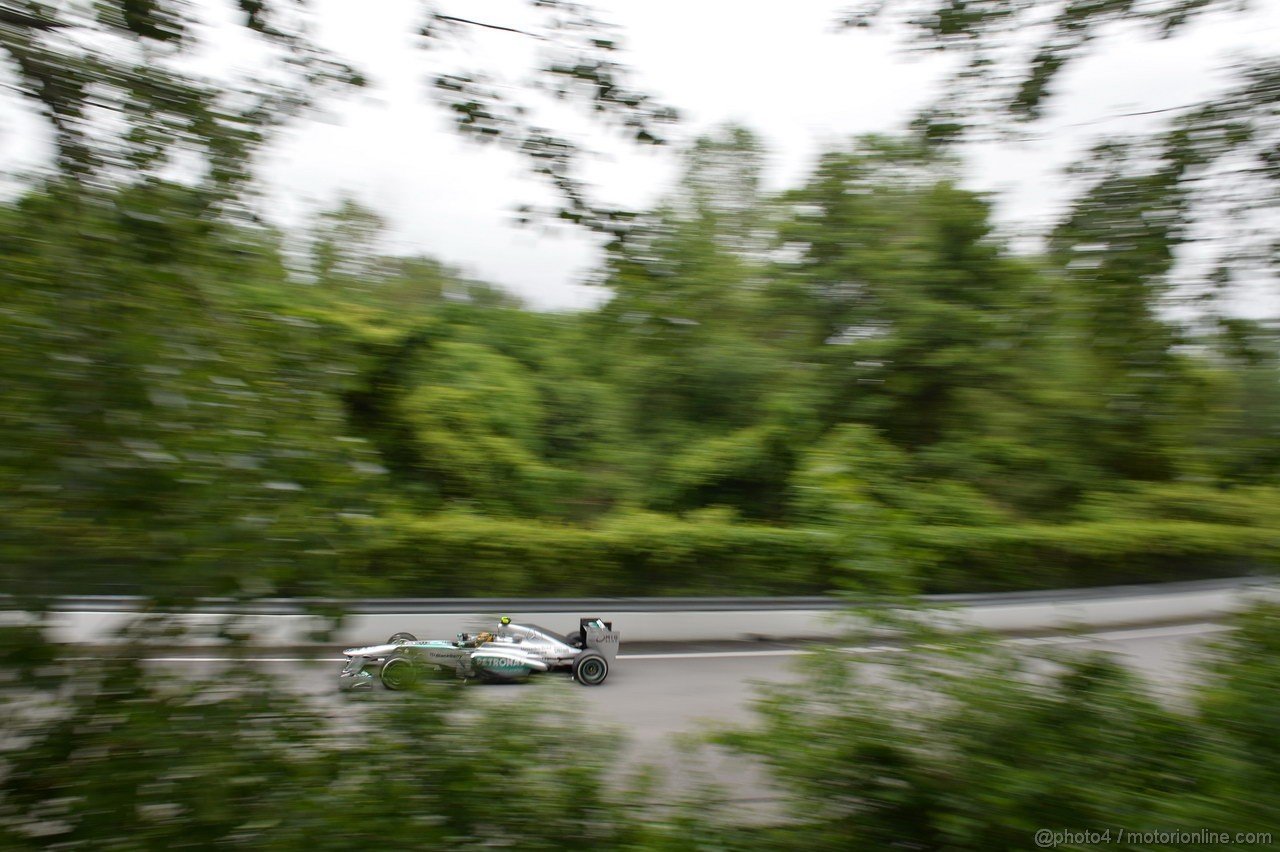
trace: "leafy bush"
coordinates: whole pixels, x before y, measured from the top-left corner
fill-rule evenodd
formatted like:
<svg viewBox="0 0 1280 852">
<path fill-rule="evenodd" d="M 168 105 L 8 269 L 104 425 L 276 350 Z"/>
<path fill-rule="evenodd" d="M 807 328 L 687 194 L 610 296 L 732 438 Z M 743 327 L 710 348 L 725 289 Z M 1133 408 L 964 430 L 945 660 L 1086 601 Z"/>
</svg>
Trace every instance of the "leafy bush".
<svg viewBox="0 0 1280 852">
<path fill-rule="evenodd" d="M 724 816 L 700 790 L 663 802 L 658 768 L 627 775 L 616 736 L 579 715 L 563 684 L 549 681 L 521 688 L 519 721 L 477 691 L 432 681 L 413 691 L 359 704 L 359 712 L 288 692 L 232 653 L 224 669 L 209 674 L 142 663 L 143 647 L 100 661 L 63 657 L 32 629 L 0 629 L 0 709 L 7 723 L 0 749 L 0 847 L 7 849 L 241 849 L 318 852 L 373 845 L 377 848 L 699 850 L 754 852 L 878 848 L 1009 850 L 1029 848 L 1037 831 L 1112 830 L 1115 849 L 1151 848 L 1128 833 L 1275 831 L 1280 808 L 1280 608 L 1271 604 L 1244 616 L 1179 702 L 1157 700 L 1127 668 L 1106 654 L 1059 654 L 1037 661 L 1007 646 L 910 627 L 903 653 L 877 655 L 871 662 L 846 655 L 815 655 L 800 680 L 768 688 L 759 703 L 759 726 L 720 734 L 716 741 L 762 760 L 789 805 L 784 819 L 751 825 Z"/>
<path fill-rule="evenodd" d="M 100 662 L 60 658 L 30 632 L 0 634 L 0 704 L 7 726 L 0 755 L 0 847 L 12 850 L 240 849 L 321 852 L 356 848 L 465 850 L 516 846 L 532 850 L 558 850 L 574 846 L 628 850 L 667 848 L 664 827 L 646 821 L 637 804 L 643 794 L 618 758 L 616 737 L 581 718 L 559 682 L 532 685 L 522 693 L 518 726 L 488 702 L 455 684 L 423 683 L 420 691 L 360 705 L 358 711 L 314 702 L 280 688 L 271 677 L 231 658 L 222 671 L 206 674 L 140 663 L 141 650 Z M 26 664 L 39 659 L 39 673 Z"/>
<path fill-rule="evenodd" d="M 697 512 L 680 519 L 660 513 L 630 512 L 612 514 L 594 527 L 488 517 L 453 511 L 420 517 L 397 515 L 369 524 L 368 546 L 355 558 L 368 567 L 346 587 L 349 592 L 410 596 L 768 595 L 818 594 L 840 589 L 857 592 L 896 591 L 937 593 L 1041 589 L 1242 575 L 1280 565 L 1280 526 L 1264 523 L 1268 509 L 1256 507 L 1257 495 L 1227 495 L 1218 504 L 1193 502 L 1190 495 L 1172 489 L 1148 495 L 1146 517 L 1124 516 L 1066 524 L 1010 524 L 963 526 L 922 523 L 908 512 L 887 508 L 871 498 L 841 504 L 847 513 L 805 526 L 779 527 L 734 522 L 730 513 Z M 1180 499 L 1183 513 L 1213 520 L 1179 519 L 1169 502 Z"/>
<path fill-rule="evenodd" d="M 679 520 L 658 514 L 632 513 L 617 515 L 597 527 L 587 528 L 530 521 L 500 520 L 461 513 L 444 513 L 420 518 L 397 516 L 379 525 L 367 553 L 368 574 L 384 593 L 423 596 L 473 596 L 483 594 L 548 596 L 633 595 L 728 595 L 821 593 L 834 585 L 834 555 L 828 538 L 812 531 L 708 520 Z"/>
<path fill-rule="evenodd" d="M 956 592 L 1051 588 L 1240 575 L 1280 564 L 1280 537 L 1275 528 L 1173 520 L 1119 520 L 1056 525 L 1034 524 L 999 527 L 916 527 L 913 532 L 927 559 L 922 572 L 922 584 L 928 592 Z"/>
<path fill-rule="evenodd" d="M 1009 647 L 921 633 L 909 637 L 903 653 L 876 656 L 873 664 L 845 656 L 821 655 L 801 682 L 768 688 L 758 704 L 762 725 L 721 735 L 718 740 L 767 762 L 776 786 L 793 797 L 789 820 L 758 840 L 754 848 L 828 850 L 883 848 L 994 850 L 1031 849 L 1037 830 L 1113 832 L 1107 848 L 1144 849 L 1152 845 L 1128 832 L 1273 832 L 1280 813 L 1280 729 L 1280 608 L 1270 605 L 1248 615 L 1207 669 L 1207 678 L 1181 707 L 1153 698 L 1148 688 L 1119 661 L 1105 653 L 1059 654 L 1037 663 Z M 1063 848 L 1098 848 L 1098 844 L 1065 842 Z"/>
</svg>

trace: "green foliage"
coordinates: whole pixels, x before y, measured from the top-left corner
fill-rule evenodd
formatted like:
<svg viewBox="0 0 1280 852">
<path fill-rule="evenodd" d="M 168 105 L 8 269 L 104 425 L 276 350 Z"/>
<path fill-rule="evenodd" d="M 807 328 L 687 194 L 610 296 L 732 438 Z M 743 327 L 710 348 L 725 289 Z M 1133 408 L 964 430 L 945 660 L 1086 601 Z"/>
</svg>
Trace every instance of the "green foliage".
<svg viewBox="0 0 1280 852">
<path fill-rule="evenodd" d="M 472 596 L 499 592 L 511 595 L 548 596 L 683 594 L 687 595 L 821 593 L 833 587 L 835 550 L 829 537 L 815 531 L 734 523 L 721 513 L 709 512 L 683 520 L 656 513 L 618 513 L 592 529 L 530 521 L 503 520 L 454 512 L 419 518 L 392 516 L 376 526 L 362 560 L 367 566 L 355 589 L 402 595 Z"/>
<path fill-rule="evenodd" d="M 1280 63 L 1273 51 L 1212 61 L 1219 67 L 1183 68 L 1183 74 L 1199 72 L 1207 95 L 1133 113 L 1102 113 L 1094 116 L 1096 146 L 1071 170 L 1078 210 L 1091 207 L 1098 219 L 1111 219 L 1086 251 L 1115 252 L 1108 266 L 1141 267 L 1168 266 L 1174 248 L 1189 237 L 1198 241 L 1196 260 L 1182 263 L 1181 296 L 1194 298 L 1196 311 L 1226 317 L 1239 311 L 1230 300 L 1257 297 L 1235 284 L 1243 280 L 1274 280 L 1280 259 L 1269 223 L 1280 204 L 1276 147 L 1276 105 L 1280 95 Z M 918 114 L 912 125 L 921 143 L 933 147 L 1016 136 L 1007 119 L 1026 124 L 1043 122 L 1065 87 L 1073 65 L 1097 56 L 1121 57 L 1136 40 L 1195 35 L 1193 22 L 1234 20 L 1247 26 L 1266 27 L 1263 7 L 1209 0 L 1057 0 L 1041 3 L 1018 3 L 1007 0 L 890 0 L 858 3 L 844 18 L 844 25 L 864 27 L 883 20 L 920 48 L 948 52 L 960 60 L 938 99 Z M 1157 115 L 1153 129 L 1132 133 L 1116 129 L 1109 119 Z M 1110 333 L 1136 335 L 1158 330 L 1146 323 L 1133 328 L 1112 324 Z M 1058 129 L 1042 127 L 1044 140 L 1058 135 Z M 1087 254 L 1075 260 L 1087 268 L 1095 263 Z"/>
<path fill-rule="evenodd" d="M 1280 567 L 1280 544 L 1273 527 L 1186 521 L 1132 519 L 1055 525 L 1035 524 L 983 527 L 915 527 L 910 533 L 921 552 L 923 587 L 930 592 L 996 591 L 1174 580 L 1210 576 L 1235 576 Z"/>
<path fill-rule="evenodd" d="M 62 842 L 68 848 L 117 849 L 181 845 L 195 838 L 211 847 L 225 842 L 246 846 L 278 824 L 301 788 L 320 781 L 315 764 L 303 756 L 320 741 L 320 731 L 303 717 L 289 713 L 297 701 L 277 695 L 263 677 L 235 675 L 236 689 L 217 694 L 198 685 L 151 674 L 136 660 L 120 660 L 76 670 L 62 663 L 61 694 L 46 692 L 21 697 L 8 670 L 5 700 L 9 736 L 22 738 L 23 748 L 5 744 L 6 771 L 0 800 L 4 813 L 4 846 L 13 849 L 35 849 Z"/>
<path fill-rule="evenodd" d="M 909 516 L 902 506 L 907 489 L 908 457 L 866 427 L 849 425 L 835 430 L 805 454 L 794 479 L 796 514 L 817 529 L 831 530 L 849 583 L 854 576 L 875 578 L 875 584 L 885 591 L 914 592 L 914 566 L 916 557 L 905 527 Z"/>
<path fill-rule="evenodd" d="M 873 138 L 846 152 L 828 153 L 804 188 L 787 195 L 796 213 L 780 227 L 781 238 L 800 252 L 780 271 L 792 304 L 807 304 L 828 390 L 827 424 L 858 422 L 872 425 L 893 444 L 913 452 L 915 478 L 962 480 L 1028 514 L 1044 511 L 1079 486 L 1070 469 L 1058 470 L 1052 483 L 1044 482 L 1057 459 L 1075 450 L 1059 446 L 1062 412 L 1048 412 L 1049 405 L 1065 409 L 1062 357 L 1049 345 L 1057 316 L 1051 282 L 1031 266 L 1011 259 L 991 237 L 986 202 L 956 187 L 950 165 L 915 147 Z M 1030 438 L 1038 432 L 1055 444 L 1039 447 Z M 1049 381 L 1037 367 L 1055 374 Z"/>
<path fill-rule="evenodd" d="M 505 509 L 534 514 L 548 503 L 538 495 L 552 485 L 556 472 L 540 461 L 543 405 L 529 371 L 515 361 L 482 346 L 470 343 L 446 342 L 431 348 L 412 372 L 421 377 L 407 391 L 400 408 L 416 439 L 418 455 L 440 484 L 442 496 L 477 502 L 480 508 L 500 513 Z"/>
<path fill-rule="evenodd" d="M 385 222 L 376 212 L 365 207 L 350 197 L 344 197 L 335 208 L 322 212 L 313 227 L 308 254 L 311 261 L 310 274 L 316 285 L 328 289 L 341 290 L 348 296 L 363 288 L 379 288 L 386 283 L 388 262 L 377 245 L 385 228 Z"/>
<path fill-rule="evenodd" d="M 230 210 L 211 216 L 217 193 L 151 181 L 108 192 L 59 181 L 2 206 L 0 350 L 13 388 L 0 422 L 0 473 L 17 485 L 0 495 L 0 548 L 8 587 L 33 591 L 277 594 L 777 594 L 849 589 L 957 591 L 1148 580 L 1219 573 L 1274 564 L 1276 456 L 1270 411 L 1280 394 L 1274 331 L 1264 324 L 1233 324 L 1191 342 L 1157 310 L 1178 222 L 1146 214 L 1160 182 L 1113 167 L 1057 230 L 1054 253 L 1034 261 L 1015 258 L 992 235 L 985 200 L 958 188 L 954 164 L 911 142 L 872 138 L 824 156 L 805 186 L 772 199 L 759 191 L 760 144 L 747 130 L 729 128 L 692 149 L 682 188 L 611 249 L 600 279 L 613 297 L 596 310 L 568 316 L 530 312 L 513 297 L 428 259 L 384 256 L 378 215 L 348 200 L 318 219 L 309 239 L 288 238 Z M 1095 248 L 1112 231 L 1130 239 Z"/>
<path fill-rule="evenodd" d="M 49 4 L 33 0 L 7 0 L 0 10 L 0 51 L 14 75 L 6 105 L 29 104 L 50 126 L 56 148 L 56 171 L 62 176 L 97 188 L 154 180 L 184 171 L 220 202 L 241 203 L 253 178 L 254 157 L 277 130 L 334 95 L 369 84 L 365 73 L 318 46 L 314 10 L 279 0 L 239 0 L 236 23 L 254 55 L 251 61 L 228 60 L 202 43 L 206 30 L 223 39 L 226 26 L 199 4 L 178 0 L 107 0 L 90 4 Z M 449 15 L 425 6 L 415 34 L 421 46 L 437 49 L 459 43 L 467 31 L 503 30 L 543 46 L 524 79 L 507 83 L 466 67 L 469 57 L 433 68 L 427 93 L 452 118 L 459 134 L 481 143 L 502 143 L 526 160 L 532 173 L 550 183 L 559 201 L 540 213 L 617 237 L 626 232 L 629 212 L 597 204 L 579 173 L 580 146 L 547 126 L 536 107 L 539 100 L 576 104 L 593 120 L 623 129 L 626 139 L 643 146 L 664 144 L 667 127 L 678 119 L 675 110 L 637 88 L 624 62 L 615 28 L 582 3 L 529 2 L 529 31 Z"/>
<path fill-rule="evenodd" d="M 202 200 L 194 191 L 156 184 L 116 194 L 76 194 L 56 185 L 4 209 L 0 287 L 7 310 L 0 319 L 0 346 L 10 390 L 0 422 L 0 471 L 17 486 L 0 497 L 5 580 L 11 588 L 52 592 L 74 587 L 107 591 L 176 590 L 231 592 L 318 589 L 340 568 L 352 530 L 350 518 L 375 510 L 381 466 L 362 438 L 348 434 L 334 393 L 352 372 L 341 350 L 327 349 L 307 320 L 258 300 L 253 288 L 283 288 L 282 272 L 270 235 L 252 227 L 209 222 L 197 215 L 173 215 L 173 210 L 199 209 Z"/>
<path fill-rule="evenodd" d="M 758 704 L 761 725 L 722 735 L 719 740 L 766 761 L 778 786 L 792 796 L 790 817 L 753 848 L 836 850 L 904 845 L 925 849 L 1026 849 L 1040 829 L 1111 831 L 1109 846 L 1128 849 L 1150 848 L 1139 836 L 1145 832 L 1265 831 L 1274 823 L 1280 786 L 1274 742 L 1280 667 L 1276 653 L 1277 610 L 1264 606 L 1246 617 L 1200 685 L 1188 686 L 1193 698 L 1177 707 L 1153 697 L 1147 687 L 1117 660 L 1104 653 L 1059 654 L 1038 662 L 1008 647 L 939 636 L 926 629 L 905 631 L 903 652 L 877 656 L 873 662 L 826 654 L 816 658 L 801 683 L 767 688 Z"/>
<path fill-rule="evenodd" d="M 139 662 L 146 644 L 101 662 L 46 659 L 39 689 L 7 655 L 0 676 L 0 704 L 6 717 L 6 739 L 0 747 L 0 845 L 7 849 L 190 849 L 339 850 L 372 843 L 382 848 L 482 849 L 518 843 L 522 849 L 559 850 L 572 841 L 597 848 L 660 849 L 673 838 L 642 817 L 636 780 L 619 768 L 617 739 L 574 709 L 564 684 L 532 684 L 522 696 L 518 725 L 504 712 L 498 725 L 490 702 L 457 684 L 429 682 L 399 701 L 377 701 L 334 712 L 281 689 L 274 678 L 232 658 L 217 677 Z M 2 647 L 30 654 L 38 643 L 7 628 Z"/>
<path fill-rule="evenodd" d="M 249 213 L 253 157 L 274 130 L 327 93 L 365 80 L 309 41 L 306 10 L 241 0 L 242 25 L 271 52 L 261 79 L 213 80 L 192 71 L 196 10 L 175 0 L 50 4 L 21 0 L 0 4 L 0 42 L 14 85 L 52 123 L 58 174 L 0 205 L 0 362 L 7 385 L 0 432 L 0 576 L 6 591 L 264 595 L 619 595 L 1014 589 L 1236 573 L 1279 562 L 1278 343 L 1273 325 L 1224 320 L 1214 333 L 1189 334 L 1166 316 L 1177 252 L 1207 221 L 1262 222 L 1275 207 L 1275 62 L 1255 62 L 1224 97 L 1183 110 L 1156 135 L 1101 144 L 1076 174 L 1083 187 L 1040 258 L 1017 258 L 993 236 L 987 199 L 962 189 L 957 164 L 938 155 L 991 103 L 1034 121 L 1063 72 L 1111 24 L 1144 19 L 1167 34 L 1219 2 L 1064 3 L 1049 20 L 1046 40 L 1004 92 L 998 54 L 1040 8 L 1033 4 L 921 2 L 907 18 L 932 47 L 970 51 L 962 98 L 920 118 L 920 140 L 868 139 L 825 154 L 803 186 L 771 198 L 760 189 L 764 150 L 751 131 L 729 127 L 691 146 L 679 191 L 646 216 L 596 205 L 577 171 L 578 146 L 537 124 L 513 88 L 463 68 L 436 74 L 432 86 L 465 137 L 511 145 L 558 191 L 557 216 L 612 237 L 599 282 L 612 296 L 598 311 L 545 316 L 428 258 L 385 257 L 378 213 L 346 200 L 304 238 L 272 232 Z M 725 828 L 694 803 L 659 822 L 615 777 L 616 743 L 565 712 L 566 697 L 552 691 L 523 706 L 519 725 L 493 724 L 492 708 L 436 684 L 348 719 L 277 690 L 269 678 L 233 661 L 214 683 L 140 663 L 144 644 L 102 662 L 66 659 L 29 629 L 0 630 L 0 846 L 18 849 L 224 848 L 338 850 L 373 841 L 390 848 L 835 849 L 897 845 L 953 849 L 1025 848 L 1037 827 L 1273 828 L 1280 800 L 1277 612 L 1260 608 L 1230 639 L 1185 710 L 1158 704 L 1113 660 L 1078 656 L 1034 672 L 1008 653 L 925 638 L 873 670 L 825 655 L 806 684 L 773 691 L 763 704 L 764 730 L 725 739 L 765 760 L 798 805 L 792 821 L 755 830 Z M 675 114 L 629 84 L 612 32 L 581 4 L 538 1 L 531 33 L 425 10 L 422 40 L 441 44 L 465 30 L 503 29 L 547 44 L 538 89 L 585 106 L 643 144 L 656 144 Z M 1254 241 L 1223 240 L 1201 295 L 1227 294 L 1235 277 L 1275 267 L 1273 228 Z M 164 180 L 194 164 L 188 186 Z M 149 641 L 179 639 L 161 624 Z"/>
<path fill-rule="evenodd" d="M 134 628 L 135 643 L 99 661 L 67 657 L 27 627 L 0 631 L 0 702 L 8 735 L 0 747 L 0 843 L 7 849 L 239 848 L 275 850 L 338 850 L 369 843 L 394 848 L 482 849 L 510 845 L 551 851 L 585 845 L 622 850 L 837 850 L 907 844 L 924 849 L 1025 849 L 1037 831 L 1113 831 L 1109 845 L 1138 850 L 1143 832 L 1268 831 L 1275 822 L 1280 789 L 1277 719 L 1280 715 L 1280 610 L 1262 604 L 1238 620 L 1176 702 L 1153 692 L 1117 660 L 1106 653 L 1054 653 L 1038 658 L 985 638 L 942 634 L 922 620 L 862 613 L 879 642 L 890 632 L 903 647 L 870 659 L 830 652 L 810 657 L 798 681 L 763 688 L 756 725 L 714 735 L 715 742 L 759 759 L 788 808 L 782 819 L 754 824 L 717 809 L 709 791 L 663 795 L 662 768 L 627 770 L 619 737 L 577 708 L 571 686 L 548 680 L 522 687 L 518 715 L 481 688 L 428 679 L 405 693 L 338 709 L 290 692 L 233 648 L 225 667 L 213 675 L 140 661 L 157 642 L 180 641 L 181 632 L 160 621 Z"/>
<path fill-rule="evenodd" d="M 1274 822 L 1277 808 L 1275 791 L 1280 790 L 1280 756 L 1276 748 L 1277 703 L 1280 699 L 1280 674 L 1276 670 L 1280 639 L 1280 614 L 1274 606 L 1258 606 L 1235 621 L 1235 629 L 1219 643 L 1206 669 L 1204 686 L 1196 693 L 1197 710 L 1216 733 L 1213 753 L 1206 758 L 1217 773 L 1217 784 L 1199 805 L 1199 815 L 1209 819 L 1211 810 L 1221 807 L 1225 812 L 1217 818 L 1237 820 L 1241 825 Z"/>
<path fill-rule="evenodd" d="M 200 42 L 197 10 L 178 0 L 109 0 L 92 4 L 48 4 L 26 0 L 14 0 L 0 9 L 0 49 L 15 77 L 5 104 L 12 109 L 25 100 L 51 123 L 60 175 L 97 187 L 153 180 L 193 161 L 200 165 L 198 184 L 224 198 L 237 195 L 250 175 L 251 156 L 279 124 L 309 108 L 319 96 L 363 84 L 363 76 L 311 42 L 303 27 L 281 27 L 275 4 L 255 3 L 246 25 L 271 70 L 257 78 L 228 67 L 215 79 L 193 70 L 187 59 Z"/>
</svg>

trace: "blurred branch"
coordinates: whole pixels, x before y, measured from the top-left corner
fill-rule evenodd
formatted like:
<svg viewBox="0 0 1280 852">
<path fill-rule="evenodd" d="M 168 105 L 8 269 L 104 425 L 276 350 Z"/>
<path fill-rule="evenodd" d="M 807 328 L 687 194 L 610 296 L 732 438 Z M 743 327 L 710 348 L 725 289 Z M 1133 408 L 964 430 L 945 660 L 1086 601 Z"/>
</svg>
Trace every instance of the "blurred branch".
<svg viewBox="0 0 1280 852">
<path fill-rule="evenodd" d="M 516 34 L 522 35 L 546 42 L 546 37 L 532 32 L 458 17 L 435 12 L 432 17 L 436 20 L 467 25 Z"/>
<path fill-rule="evenodd" d="M 41 18 L 21 11 L 3 4 L 0 8 L 0 24 L 16 27 L 21 27 L 34 30 L 49 31 L 68 28 L 73 25 Z"/>
</svg>

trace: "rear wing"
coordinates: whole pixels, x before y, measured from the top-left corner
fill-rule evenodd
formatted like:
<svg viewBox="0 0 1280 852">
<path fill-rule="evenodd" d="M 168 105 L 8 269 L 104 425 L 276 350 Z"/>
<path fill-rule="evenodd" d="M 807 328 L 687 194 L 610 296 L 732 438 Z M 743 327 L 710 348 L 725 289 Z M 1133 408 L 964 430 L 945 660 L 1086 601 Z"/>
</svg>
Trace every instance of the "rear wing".
<svg viewBox="0 0 1280 852">
<path fill-rule="evenodd" d="M 598 618 L 580 618 L 580 631 L 584 646 L 601 654 L 611 661 L 616 657 L 618 651 L 620 639 L 620 632 L 613 629 L 612 622 L 605 622 Z"/>
</svg>

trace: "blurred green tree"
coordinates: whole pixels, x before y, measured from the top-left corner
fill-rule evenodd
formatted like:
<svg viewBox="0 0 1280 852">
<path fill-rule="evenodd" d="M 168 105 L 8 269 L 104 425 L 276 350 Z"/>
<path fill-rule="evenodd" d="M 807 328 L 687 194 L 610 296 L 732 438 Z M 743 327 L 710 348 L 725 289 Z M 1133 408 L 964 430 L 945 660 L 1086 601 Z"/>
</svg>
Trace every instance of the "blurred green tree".
<svg viewBox="0 0 1280 852">
<path fill-rule="evenodd" d="M 0 288 L 7 309 L 0 318 L 0 340 L 9 393 L 0 424 L 5 448 L 0 467 L 14 486 L 2 495 L 5 586 L 17 590 L 177 591 L 265 592 L 318 590 L 339 571 L 355 526 L 379 506 L 381 464 L 359 436 L 349 435 L 337 393 L 355 371 L 341 347 L 329 347 L 290 301 L 274 234 L 258 225 L 215 222 L 188 213 L 205 203 L 198 190 L 154 183 L 111 194 L 55 186 L 0 208 L 6 222 L 0 241 Z"/>
<path fill-rule="evenodd" d="M 1076 175 L 1081 198 L 1092 197 L 1095 206 L 1102 193 L 1131 211 L 1139 196 L 1151 220 L 1140 242 L 1162 241 L 1166 250 L 1190 239 L 1197 243 L 1197 260 L 1182 265 L 1180 295 L 1196 298 L 1198 310 L 1231 315 L 1241 291 L 1231 285 L 1242 279 L 1274 283 L 1280 260 L 1270 222 L 1280 204 L 1279 122 L 1280 64 L 1273 50 L 1232 60 L 1228 85 L 1214 84 L 1209 95 L 1160 105 L 1135 115 L 1161 115 L 1152 131 L 1114 134 L 1100 127 L 1100 142 Z M 1155 0 L 1151 2 L 1059 2 L 1032 4 L 1006 1 L 966 3 L 949 0 L 892 0 L 858 3 L 840 17 L 846 27 L 865 27 L 888 22 L 920 49 L 950 52 L 962 58 L 941 97 L 918 116 L 914 127 L 927 143 L 945 145 L 1034 129 L 1066 87 L 1067 71 L 1093 56 L 1121 50 L 1144 36 L 1161 39 L 1193 34 L 1196 24 L 1232 17 L 1251 22 L 1261 7 L 1215 0 Z M 1123 161 L 1121 182 L 1111 166 Z M 1095 123 L 1128 115 L 1099 116 Z M 1219 69 L 1204 69 L 1206 82 Z"/>
<path fill-rule="evenodd" d="M 809 330 L 810 356 L 819 366 L 824 397 L 820 414 L 823 424 L 864 423 L 912 455 L 914 477 L 920 481 L 956 480 L 987 494 L 1012 510 L 1031 514 L 1058 511 L 1090 484 L 1089 460 L 1077 452 L 1069 421 L 1081 413 L 1066 378 L 1079 352 L 1054 344 L 1062 311 L 1053 281 L 1042 265 L 1012 256 L 991 233 L 988 202 L 955 186 L 954 165 L 909 142 L 873 138 L 823 157 L 806 186 L 785 195 L 792 215 L 781 223 L 778 237 L 784 247 L 772 293 L 773 301 Z"/>
<path fill-rule="evenodd" d="M 51 123 L 60 173 L 72 180 L 111 184 L 184 174 L 218 196 L 238 195 L 252 176 L 254 154 L 274 131 L 339 91 L 368 84 L 366 75 L 319 46 L 313 36 L 314 12 L 307 7 L 274 0 L 236 0 L 235 24 L 222 24 L 211 10 L 183 0 L 108 0 L 94 4 L 48 4 L 32 0 L 6 0 L 0 7 L 0 49 L 16 72 L 13 93 Z M 631 83 L 631 71 L 619 61 L 622 46 L 617 31 L 586 4 L 557 0 L 529 0 L 533 31 L 449 15 L 432 3 L 423 5 L 416 40 L 434 53 L 463 40 L 468 32 L 503 32 L 541 46 L 531 77 L 514 84 L 468 66 L 468 58 L 438 65 L 430 76 L 430 93 L 466 138 L 504 144 L 524 158 L 533 172 L 550 183 L 561 201 L 547 213 L 616 236 L 626 231 L 627 213 L 595 204 L 576 167 L 580 148 L 565 135 L 540 125 L 529 96 L 539 94 L 581 106 L 588 116 L 617 128 L 625 138 L 640 144 L 662 144 L 665 128 L 677 115 Z M 245 37 L 259 52 L 242 70 L 208 52 L 206 40 Z"/>
<path fill-rule="evenodd" d="M 620 770 L 617 735 L 596 728 L 568 702 L 563 684 L 530 685 L 522 697 L 519 724 L 495 719 L 490 703 L 459 685 L 426 681 L 401 701 L 362 703 L 357 724 L 280 687 L 277 679 L 232 656 L 217 677 L 141 662 L 146 642 L 179 635 L 154 622 L 136 633 L 145 643 L 116 658 L 96 662 L 66 659 L 36 638 L 3 628 L 0 703 L 6 715 L 6 739 L 0 746 L 0 845 L 7 849 L 191 849 L 341 850 L 372 843 L 381 848 L 485 849 L 517 843 L 527 849 L 558 850 L 576 844 L 627 850 L 679 848 L 678 837 L 647 816 L 641 775 Z M 33 679 L 29 666 L 38 659 L 40 675 Z"/>
<path fill-rule="evenodd" d="M 800 686 L 768 687 L 757 705 L 763 724 L 716 738 L 766 761 L 775 785 L 793 797 L 789 819 L 756 848 L 831 850 L 901 845 L 925 849 L 1025 849 L 1039 831 L 1112 830 L 1108 845 L 1129 849 L 1146 849 L 1145 832 L 1266 832 L 1276 819 L 1277 780 L 1273 733 L 1280 669 L 1274 652 L 1280 616 L 1274 607 L 1262 607 L 1244 619 L 1204 678 L 1184 685 L 1193 695 L 1188 703 L 1156 695 L 1117 660 L 1104 652 L 1058 654 L 1036 662 L 1012 649 L 898 624 L 906 647 L 870 661 L 826 654 L 815 658 Z M 1091 843 L 1067 843 L 1068 848 L 1093 848 Z"/>
</svg>

